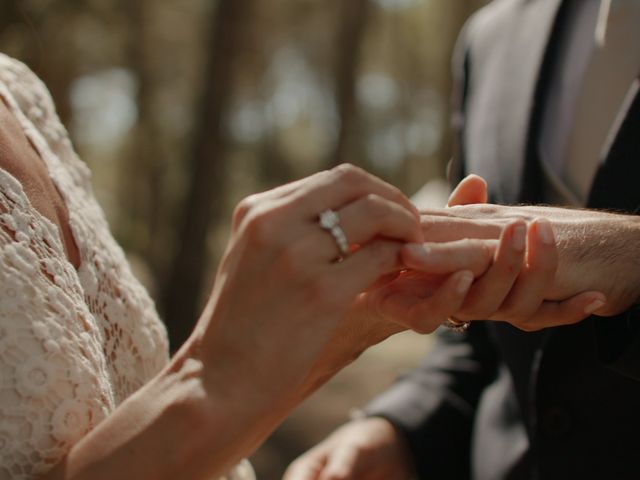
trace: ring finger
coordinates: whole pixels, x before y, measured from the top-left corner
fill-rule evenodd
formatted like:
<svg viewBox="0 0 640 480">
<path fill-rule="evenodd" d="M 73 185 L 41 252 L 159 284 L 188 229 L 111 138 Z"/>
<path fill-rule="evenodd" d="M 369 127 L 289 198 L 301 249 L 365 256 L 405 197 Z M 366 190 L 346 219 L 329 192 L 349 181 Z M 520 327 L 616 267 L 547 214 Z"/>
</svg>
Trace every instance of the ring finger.
<svg viewBox="0 0 640 480">
<path fill-rule="evenodd" d="M 356 246 L 365 244 L 376 238 L 382 238 L 406 242 L 421 242 L 420 228 L 416 218 L 410 211 L 395 202 L 374 194 L 369 194 L 343 207 L 336 212 L 339 219 L 339 226 L 347 240 L 349 245 Z M 340 252 L 338 242 L 331 232 L 323 232 L 316 223 L 310 230 L 310 241 L 315 242 L 317 238 L 320 243 L 315 247 L 323 259 L 329 261 L 335 259 Z"/>
</svg>

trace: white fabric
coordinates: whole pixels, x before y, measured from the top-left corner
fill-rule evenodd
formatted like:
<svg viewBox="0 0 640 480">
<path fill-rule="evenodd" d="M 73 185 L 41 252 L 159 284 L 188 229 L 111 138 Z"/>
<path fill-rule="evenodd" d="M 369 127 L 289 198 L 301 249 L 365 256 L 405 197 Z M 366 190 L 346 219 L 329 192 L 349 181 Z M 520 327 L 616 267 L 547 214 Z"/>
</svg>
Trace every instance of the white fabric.
<svg viewBox="0 0 640 480">
<path fill-rule="evenodd" d="M 54 183 L 63 196 L 70 215 L 70 226 L 82 259 L 78 271 L 67 261 L 57 228 L 32 207 L 19 182 L 0 168 L 0 479 L 31 479 L 47 471 L 62 459 L 72 446 L 112 412 L 124 400 L 155 375 L 168 361 L 166 332 L 146 291 L 133 276 L 123 253 L 112 237 L 105 218 L 92 193 L 88 168 L 76 157 L 67 134 L 56 114 L 48 91 L 26 66 L 0 53 L 0 94 L 18 120 L 47 167 Z M 243 463 L 229 478 L 248 479 L 253 477 L 250 467 Z"/>
</svg>

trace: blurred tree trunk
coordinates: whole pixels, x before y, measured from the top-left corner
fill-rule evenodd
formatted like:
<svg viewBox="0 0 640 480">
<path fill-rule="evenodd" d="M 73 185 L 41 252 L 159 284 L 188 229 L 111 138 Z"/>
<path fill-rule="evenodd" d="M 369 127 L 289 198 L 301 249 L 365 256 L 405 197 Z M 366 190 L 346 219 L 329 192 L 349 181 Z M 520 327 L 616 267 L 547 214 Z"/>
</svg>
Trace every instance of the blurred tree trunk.
<svg viewBox="0 0 640 480">
<path fill-rule="evenodd" d="M 348 156 L 350 150 L 349 145 L 357 118 L 357 104 L 356 93 L 359 62 L 369 16 L 371 9 L 371 0 L 348 0 L 342 2 L 342 21 L 336 47 L 337 51 L 336 77 L 336 95 L 338 111 L 340 119 L 340 127 L 336 144 L 330 163 L 334 166 L 350 160 Z"/>
<path fill-rule="evenodd" d="M 226 141 L 223 122 L 232 93 L 234 68 L 239 57 L 239 48 L 243 30 L 242 23 L 252 0 L 219 0 L 218 7 L 214 11 L 211 34 L 206 50 L 209 54 L 205 77 L 204 91 L 200 103 L 199 119 L 195 132 L 188 183 L 176 251 L 169 268 L 169 275 L 163 295 L 165 317 L 174 351 L 184 342 L 191 332 L 198 315 L 199 300 L 208 264 L 207 245 L 207 235 L 213 220 L 219 218 L 224 207 L 226 172 Z"/>
<path fill-rule="evenodd" d="M 5 0 L 0 0 L 0 35 L 9 27 L 20 20 L 20 14 L 18 10 L 18 6 L 17 2 L 13 1 Z"/>
<path fill-rule="evenodd" d="M 27 31 L 29 41 L 25 43 L 20 54 L 20 60 L 27 64 L 45 84 L 55 102 L 57 114 L 64 125 L 69 125 L 72 112 L 70 98 L 70 92 L 72 81 L 77 77 L 77 59 L 68 53 L 64 47 L 66 36 L 56 31 L 55 23 L 59 19 L 73 15 L 66 9 L 70 6 L 64 4 L 60 5 L 53 20 L 48 15 L 36 15 L 30 12 L 30 7 L 21 2 L 4 0 L 0 2 L 0 32 L 12 26 L 19 24 Z M 75 9 L 80 9 L 76 4 Z"/>
<path fill-rule="evenodd" d="M 153 112 L 154 94 L 154 71 L 151 59 L 153 44 L 148 27 L 149 1 L 139 0 L 134 2 L 123 2 L 122 8 L 126 9 L 130 23 L 129 33 L 130 37 L 128 62 L 138 81 L 137 97 L 138 119 L 134 133 L 133 146 L 134 161 L 124 157 L 126 164 L 121 166 L 122 176 L 121 180 L 123 208 L 130 213 L 129 218 L 134 225 L 129 225 L 125 231 L 137 231 L 137 226 L 144 226 L 144 234 L 140 236 L 134 246 L 137 252 L 143 255 L 157 280 L 162 277 L 167 241 L 161 241 L 165 236 L 163 218 L 170 209 L 167 204 L 163 181 L 166 157 L 161 146 L 162 133 L 157 123 Z M 145 182 L 139 181 L 146 178 Z"/>
</svg>

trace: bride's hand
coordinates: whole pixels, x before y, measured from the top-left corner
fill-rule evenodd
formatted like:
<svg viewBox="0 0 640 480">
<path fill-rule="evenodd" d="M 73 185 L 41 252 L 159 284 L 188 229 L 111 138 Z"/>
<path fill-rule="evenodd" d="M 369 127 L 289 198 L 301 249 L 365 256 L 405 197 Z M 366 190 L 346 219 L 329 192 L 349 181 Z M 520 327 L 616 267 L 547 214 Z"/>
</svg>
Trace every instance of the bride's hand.
<svg viewBox="0 0 640 480">
<path fill-rule="evenodd" d="M 332 348 L 328 343 L 340 326 L 356 297 L 381 277 L 401 269 L 399 252 L 403 244 L 422 240 L 418 212 L 400 191 L 365 172 L 352 166 L 342 166 L 246 199 L 236 208 L 230 241 L 221 263 L 212 294 L 187 349 L 187 353 L 196 355 L 203 361 L 208 384 L 222 394 L 220 401 L 232 403 L 231 408 L 246 408 L 250 398 L 257 410 L 284 413 L 336 366 L 318 364 L 321 352 Z M 340 218 L 340 224 L 351 244 L 359 247 L 338 263 L 339 250 L 335 238 L 318 224 L 319 213 L 330 209 L 335 210 Z M 340 356 L 330 355 L 332 361 L 342 362 L 341 355 L 350 356 L 341 344 Z"/>
</svg>

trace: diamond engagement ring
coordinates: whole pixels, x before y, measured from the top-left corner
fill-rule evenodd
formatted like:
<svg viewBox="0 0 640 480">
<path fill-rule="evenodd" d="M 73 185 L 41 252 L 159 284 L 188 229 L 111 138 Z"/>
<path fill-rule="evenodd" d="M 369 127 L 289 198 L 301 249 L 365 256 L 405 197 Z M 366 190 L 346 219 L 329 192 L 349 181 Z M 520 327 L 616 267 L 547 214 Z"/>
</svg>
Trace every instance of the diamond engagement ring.
<svg viewBox="0 0 640 480">
<path fill-rule="evenodd" d="M 343 257 L 349 255 L 349 244 L 343 229 L 339 226 L 340 220 L 339 215 L 333 210 L 330 209 L 323 212 L 319 215 L 319 222 L 320 227 L 329 232 L 333 237 L 339 249 L 340 253 Z"/>
</svg>

